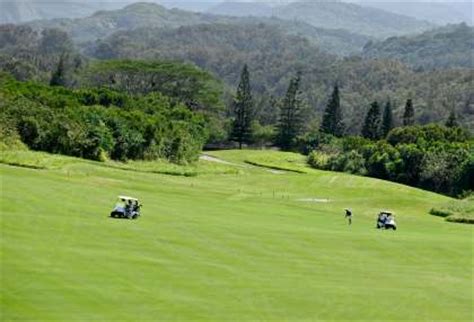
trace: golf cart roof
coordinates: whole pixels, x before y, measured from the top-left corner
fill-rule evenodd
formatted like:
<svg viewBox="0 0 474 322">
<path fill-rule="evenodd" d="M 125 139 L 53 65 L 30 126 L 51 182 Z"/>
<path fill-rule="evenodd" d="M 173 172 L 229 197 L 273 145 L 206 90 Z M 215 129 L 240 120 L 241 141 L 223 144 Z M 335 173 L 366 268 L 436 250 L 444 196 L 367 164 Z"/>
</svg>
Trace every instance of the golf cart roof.
<svg viewBox="0 0 474 322">
<path fill-rule="evenodd" d="M 138 201 L 138 199 L 136 198 L 131 197 L 127 196 L 118 196 L 118 199 L 125 200 L 129 200 Z"/>
</svg>

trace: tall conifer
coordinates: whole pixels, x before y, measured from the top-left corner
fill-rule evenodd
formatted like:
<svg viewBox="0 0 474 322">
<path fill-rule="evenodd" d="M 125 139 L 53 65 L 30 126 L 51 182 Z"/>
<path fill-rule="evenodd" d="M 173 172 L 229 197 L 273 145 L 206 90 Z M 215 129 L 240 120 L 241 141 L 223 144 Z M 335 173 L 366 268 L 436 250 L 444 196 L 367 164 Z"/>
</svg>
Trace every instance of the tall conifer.
<svg viewBox="0 0 474 322">
<path fill-rule="evenodd" d="M 392 102 L 388 101 L 387 102 L 384 109 L 382 123 L 382 136 L 386 138 L 387 135 L 393 127 L 393 115 L 392 110 L 391 103 Z"/>
<path fill-rule="evenodd" d="M 381 119 L 380 110 L 378 102 L 374 101 L 371 106 L 366 116 L 364 124 L 362 130 L 362 136 L 367 139 L 376 140 L 380 139 L 381 135 Z"/>
<path fill-rule="evenodd" d="M 231 139 L 239 143 L 239 149 L 241 149 L 243 143 L 249 143 L 252 137 L 251 128 L 251 124 L 253 113 L 253 108 L 254 104 L 251 92 L 250 82 L 250 78 L 247 65 L 244 65 L 242 70 L 239 84 L 237 90 L 236 96 L 233 103 L 234 120 L 232 126 Z"/>
<path fill-rule="evenodd" d="M 405 126 L 409 126 L 414 125 L 415 121 L 414 114 L 415 114 L 413 104 L 411 99 L 408 99 L 406 103 L 404 112 L 403 117 L 403 125 Z"/>
<path fill-rule="evenodd" d="M 340 104 L 339 89 L 337 83 L 334 87 L 331 97 L 328 102 L 326 109 L 324 113 L 323 118 L 320 129 L 320 132 L 331 134 L 337 137 L 343 136 L 344 132 L 344 124 L 342 118 L 342 112 Z"/>
<path fill-rule="evenodd" d="M 301 111 L 304 103 L 301 96 L 300 86 L 301 78 L 299 72 L 295 77 L 291 79 L 287 92 L 281 104 L 277 138 L 277 145 L 286 150 L 291 149 L 297 136 L 301 134 L 303 122 Z"/>
</svg>

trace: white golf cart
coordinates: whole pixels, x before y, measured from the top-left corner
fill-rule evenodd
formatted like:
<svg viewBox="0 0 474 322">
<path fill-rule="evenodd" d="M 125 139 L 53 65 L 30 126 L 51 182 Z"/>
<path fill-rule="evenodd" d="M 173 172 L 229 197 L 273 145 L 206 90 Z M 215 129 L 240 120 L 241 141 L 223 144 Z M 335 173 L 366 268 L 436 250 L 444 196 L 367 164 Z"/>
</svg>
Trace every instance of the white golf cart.
<svg viewBox="0 0 474 322">
<path fill-rule="evenodd" d="M 142 206 L 137 198 L 126 196 L 118 196 L 118 200 L 114 208 L 110 214 L 111 218 L 118 218 L 137 219 L 140 215 L 140 209 Z"/>
<path fill-rule="evenodd" d="M 389 211 L 382 211 L 378 214 L 377 219 L 376 228 L 379 229 L 391 229 L 396 230 L 397 226 L 395 221 L 395 217 L 393 213 Z"/>
</svg>

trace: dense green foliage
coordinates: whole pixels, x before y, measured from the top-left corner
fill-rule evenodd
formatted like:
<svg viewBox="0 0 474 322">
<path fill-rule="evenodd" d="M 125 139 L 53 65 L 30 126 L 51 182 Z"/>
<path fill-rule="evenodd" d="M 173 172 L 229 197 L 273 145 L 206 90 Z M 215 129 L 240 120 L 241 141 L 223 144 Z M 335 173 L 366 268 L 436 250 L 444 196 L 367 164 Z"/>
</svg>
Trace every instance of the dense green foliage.
<svg viewBox="0 0 474 322">
<path fill-rule="evenodd" d="M 341 59 L 324 53 L 308 39 L 287 34 L 280 29 L 267 24 L 226 25 L 222 24 L 184 27 L 173 30 L 153 30 L 143 29 L 115 34 L 91 47 L 89 54 L 102 59 L 119 58 L 136 58 L 152 59 L 157 57 L 177 59 L 194 63 L 204 69 L 211 71 L 232 88 L 236 87 L 242 65 L 248 64 L 251 74 L 258 121 L 262 124 L 274 123 L 279 113 L 271 103 L 272 97 L 284 96 L 291 77 L 298 70 L 302 71 L 302 90 L 311 108 L 305 119 L 309 125 L 318 126 L 335 83 L 340 85 L 340 101 L 344 116 L 344 122 L 350 134 L 359 134 L 365 115 L 365 106 L 376 100 L 380 102 L 391 101 L 395 125 L 400 124 L 405 102 L 408 97 L 413 97 L 413 104 L 417 111 L 415 118 L 417 123 L 444 122 L 448 116 L 450 109 L 455 108 L 458 114 L 463 116 L 460 120 L 461 125 L 474 129 L 474 90 L 472 86 L 472 72 L 468 69 L 453 69 L 438 71 L 415 71 L 400 62 L 385 60 L 368 60 L 359 58 Z"/>
<path fill-rule="evenodd" d="M 106 87 L 118 91 L 136 95 L 140 95 L 158 92 L 170 97 L 174 98 L 186 104 L 190 109 L 202 111 L 216 112 L 223 108 L 220 98 L 221 92 L 220 83 L 213 78 L 210 74 L 194 66 L 187 64 L 178 64 L 173 62 L 163 61 L 143 61 L 121 60 L 111 60 L 91 63 L 84 72 L 85 84 L 93 86 Z"/>
<path fill-rule="evenodd" d="M 344 111 L 344 121 L 350 134 L 359 134 L 365 113 L 363 108 L 375 100 L 380 101 L 391 99 L 395 125 L 400 124 L 406 98 L 412 95 L 417 112 L 415 116 L 416 123 L 445 122 L 450 110 L 455 109 L 461 126 L 473 129 L 474 121 L 472 74 L 468 69 L 416 72 L 400 63 L 378 60 L 365 60 L 354 58 L 341 60 L 321 52 L 313 42 L 302 37 L 288 35 L 283 28 L 275 28 L 267 24 L 256 25 L 252 24 L 217 24 L 158 30 L 148 29 L 120 32 L 100 42 L 89 54 L 102 58 L 139 58 L 154 59 L 158 57 L 169 59 L 177 59 L 193 63 L 214 73 L 230 88 L 236 88 L 241 67 L 247 63 L 252 76 L 257 121 L 263 125 L 276 124 L 278 111 L 272 101 L 272 97 L 283 96 L 292 75 L 298 70 L 303 70 L 302 90 L 311 108 L 305 119 L 310 126 L 317 126 L 331 94 L 333 84 L 339 82 L 341 90 L 341 106 Z M 51 80 L 51 71 L 57 68 L 61 50 L 52 55 L 28 46 L 28 56 L 22 48 L 35 41 L 28 41 L 27 33 L 21 31 L 20 27 L 8 27 L 15 30 L 3 34 L 14 40 L 0 50 L 8 58 L 0 62 L 15 61 L 2 68 L 22 79 L 39 78 L 44 81 Z M 83 66 L 83 62 L 71 60 L 69 76 L 74 84 L 76 65 Z M 35 65 L 43 60 L 49 63 L 40 73 Z M 217 137 L 224 138 L 226 134 L 222 133 Z"/>
<path fill-rule="evenodd" d="M 472 43 L 474 36 L 474 28 L 463 23 L 458 25 L 450 25 L 420 34 L 413 36 L 394 37 L 378 42 L 370 42 L 364 48 L 363 56 L 369 58 L 382 58 L 397 59 L 403 62 L 420 69 L 434 69 L 460 67 L 469 68 L 474 68 L 473 62 L 472 58 L 474 54 Z"/>
<path fill-rule="evenodd" d="M 28 24 L 36 29 L 44 29 L 59 28 L 68 32 L 76 44 L 83 44 L 87 47 L 89 42 L 105 38 L 116 32 L 129 31 L 142 37 L 147 34 L 158 34 L 167 35 L 171 30 L 184 26 L 208 25 L 213 29 L 223 24 L 232 25 L 236 27 L 243 25 L 255 25 L 263 23 L 290 34 L 306 36 L 323 49 L 339 55 L 346 55 L 354 53 L 359 53 L 370 38 L 366 36 L 354 33 L 351 29 L 328 29 L 318 28 L 302 21 L 284 20 L 272 17 L 235 17 L 198 13 L 176 9 L 170 10 L 155 3 L 135 3 L 122 9 L 110 11 L 101 11 L 89 17 L 78 19 L 63 19 L 36 21 Z M 109 47 L 110 51 L 118 48 Z"/>
<path fill-rule="evenodd" d="M 49 82 L 52 76 L 51 71 L 57 71 L 58 65 L 62 57 L 63 83 L 70 85 L 75 82 L 72 74 L 82 66 L 84 59 L 75 51 L 71 40 L 65 31 L 57 29 L 48 29 L 38 32 L 27 26 L 4 25 L 0 25 L 0 69 L 10 73 L 20 80 L 36 80 L 45 82 Z"/>
<path fill-rule="evenodd" d="M 428 125 L 396 128 L 389 132 L 386 140 L 373 141 L 359 137 L 347 137 L 340 139 L 332 137 L 317 135 L 309 135 L 300 141 L 303 150 L 310 153 L 308 161 L 311 166 L 321 169 L 348 172 L 402 183 L 442 193 L 456 195 L 465 191 L 474 190 L 474 147 L 467 133 L 458 127 L 448 128 L 437 125 Z"/>
<path fill-rule="evenodd" d="M 104 160 L 109 157 L 116 160 L 165 158 L 174 162 L 188 162 L 196 159 L 208 137 L 208 131 L 204 117 L 200 114 L 194 113 L 182 103 L 178 103 L 173 99 L 159 93 L 152 93 L 145 95 L 132 95 L 98 87 L 89 89 L 70 90 L 60 87 L 50 87 L 33 83 L 22 83 L 1 75 L 0 91 L 4 99 L 3 111 L 5 115 L 2 120 L 3 124 L 13 124 L 22 141 L 32 149 L 64 154 L 97 160 Z"/>
<path fill-rule="evenodd" d="M 48 105 L 55 106 L 79 105 L 77 110 L 94 105 L 122 111 L 152 110 L 151 105 L 165 105 L 164 111 L 180 106 L 202 121 L 205 134 L 196 136 L 189 153 L 168 153 L 169 147 L 148 150 L 149 138 L 142 145 L 140 137 L 156 137 L 152 128 L 138 135 L 128 134 L 125 145 L 113 135 L 111 140 L 107 130 L 84 118 L 79 121 L 95 129 L 80 129 L 76 145 L 70 142 L 44 143 L 36 115 L 23 119 L 15 125 L 21 138 L 32 148 L 99 159 L 109 157 L 117 159 L 164 157 L 179 162 L 195 159 L 199 148 L 206 142 L 212 147 L 228 146 L 228 139 L 259 146 L 277 145 L 285 149 L 293 149 L 301 144 L 307 147 L 313 133 L 318 132 L 339 136 L 360 134 L 373 141 L 387 136 L 392 128 L 401 124 L 407 125 L 441 123 L 453 128 L 460 126 L 469 130 L 474 129 L 474 94 L 472 69 L 464 68 L 422 71 L 393 60 L 374 60 L 354 57 L 342 59 L 324 52 L 318 37 L 332 34 L 301 22 L 291 22 L 270 18 L 237 18 L 198 14 L 147 4 L 138 4 L 113 12 L 101 12 L 89 18 L 75 21 L 63 20 L 61 28 L 70 32 L 77 45 L 78 37 L 91 27 L 90 40 L 103 39 L 79 45 L 82 53 L 100 60 L 90 60 L 78 54 L 68 35 L 62 30 L 48 28 L 39 33 L 28 27 L 7 25 L 0 28 L 0 56 L 7 58 L 0 62 L 0 67 L 20 80 L 33 80 L 71 88 L 73 93 L 90 88 L 95 92 L 84 95 L 77 104 L 59 95 L 57 101 L 49 100 Z M 316 158 L 318 164 L 334 163 L 331 169 L 371 175 L 453 194 L 466 185 L 455 183 L 456 187 L 446 188 L 454 179 L 447 179 L 443 182 L 422 181 L 420 177 L 448 176 L 439 172 L 447 167 L 425 168 L 423 174 L 416 174 L 417 168 L 406 168 L 408 180 L 391 174 L 378 165 L 372 167 L 368 165 L 369 156 L 379 151 L 355 149 L 340 154 L 338 148 L 326 143 L 327 153 Z M 252 113 L 241 113 L 236 102 L 249 101 L 249 85 L 241 79 L 241 85 L 237 85 L 242 65 L 248 65 L 248 72 L 252 74 Z M 436 153 L 423 147 L 422 152 L 425 164 L 456 164 L 457 160 L 446 161 L 453 149 Z M 373 102 L 388 102 L 381 117 L 381 106 L 373 106 L 366 114 L 366 108 Z M 295 4 L 288 7 L 307 6 L 309 12 L 320 4 Z M 399 158 L 396 151 L 387 151 L 382 158 Z M 102 115 L 98 120 L 110 128 L 109 116 Z M 160 111 L 165 123 L 174 122 L 173 117 Z M 72 125 L 55 134 L 73 133 Z M 156 58 L 186 62 L 184 64 L 160 60 Z M 297 83 L 292 76 L 302 70 Z M 75 114 L 66 114 L 65 118 L 78 119 Z M 147 100 L 140 108 L 134 101 Z M 332 30 L 333 37 L 344 36 Z M 184 132 L 191 133 L 195 131 L 185 127 Z M 39 22 L 37 26 L 47 26 L 46 22 Z M 460 153 L 460 160 L 464 162 L 464 154 Z M 212 74 L 221 79 L 222 83 L 216 80 Z M 108 19 L 114 23 L 103 24 Z M 237 94 L 231 91 L 237 86 Z M 157 94 L 160 100 L 153 102 Z M 55 150 L 52 145 L 62 146 Z"/>
</svg>

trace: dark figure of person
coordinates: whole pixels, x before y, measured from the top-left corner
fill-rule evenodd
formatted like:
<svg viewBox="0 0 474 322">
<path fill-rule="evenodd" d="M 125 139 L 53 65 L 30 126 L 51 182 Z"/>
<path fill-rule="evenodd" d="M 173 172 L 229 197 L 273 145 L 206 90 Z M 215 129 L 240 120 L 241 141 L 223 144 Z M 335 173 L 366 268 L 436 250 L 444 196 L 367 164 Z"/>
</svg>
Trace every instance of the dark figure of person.
<svg viewBox="0 0 474 322">
<path fill-rule="evenodd" d="M 128 217 L 130 213 L 131 213 L 133 209 L 132 202 L 132 200 L 128 200 L 127 204 L 126 202 L 125 211 L 125 212 Z"/>
<path fill-rule="evenodd" d="M 377 221 L 377 227 L 378 229 L 383 228 L 384 228 L 384 227 L 386 220 L 387 216 L 386 214 L 382 212 L 383 213 L 379 213 Z"/>
<path fill-rule="evenodd" d="M 345 218 L 349 219 L 348 220 L 348 224 L 351 225 L 352 223 L 352 217 L 353 215 L 351 210 L 349 209 L 345 209 Z"/>
</svg>

